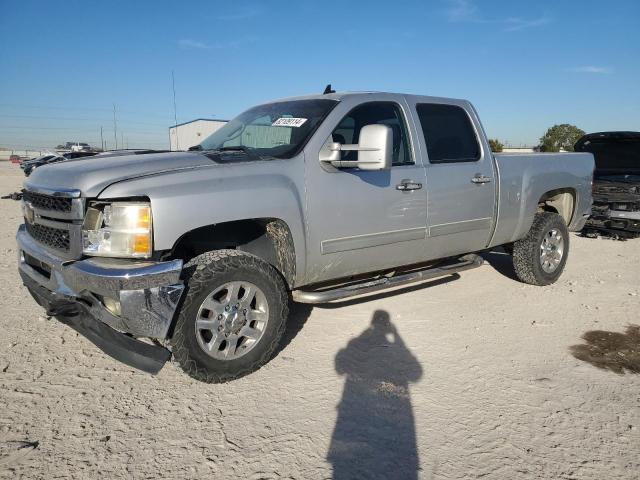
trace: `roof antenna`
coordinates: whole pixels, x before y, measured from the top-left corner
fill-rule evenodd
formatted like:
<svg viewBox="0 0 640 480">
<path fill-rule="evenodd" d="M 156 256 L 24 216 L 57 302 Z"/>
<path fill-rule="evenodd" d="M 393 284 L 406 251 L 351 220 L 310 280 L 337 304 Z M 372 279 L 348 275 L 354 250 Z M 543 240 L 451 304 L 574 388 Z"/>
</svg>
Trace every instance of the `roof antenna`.
<svg viewBox="0 0 640 480">
<path fill-rule="evenodd" d="M 337 92 L 331 88 L 331 84 L 327 84 L 323 93 L 323 95 L 335 93 Z"/>
</svg>

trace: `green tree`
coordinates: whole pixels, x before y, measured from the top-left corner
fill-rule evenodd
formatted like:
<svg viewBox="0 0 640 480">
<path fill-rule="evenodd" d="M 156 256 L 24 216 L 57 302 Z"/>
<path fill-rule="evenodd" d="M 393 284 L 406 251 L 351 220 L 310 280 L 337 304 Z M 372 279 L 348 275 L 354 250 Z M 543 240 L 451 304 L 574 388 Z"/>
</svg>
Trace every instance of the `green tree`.
<svg viewBox="0 0 640 480">
<path fill-rule="evenodd" d="M 489 139 L 488 142 L 492 152 L 497 153 L 502 152 L 504 147 L 504 145 L 497 139 Z"/>
<path fill-rule="evenodd" d="M 573 125 L 569 124 L 561 124 L 559 125 L 555 125 L 547 130 L 545 134 L 540 139 L 540 150 L 544 152 L 558 152 L 562 149 L 569 151 L 573 151 L 574 145 L 579 138 L 586 134 L 584 131 Z"/>
</svg>

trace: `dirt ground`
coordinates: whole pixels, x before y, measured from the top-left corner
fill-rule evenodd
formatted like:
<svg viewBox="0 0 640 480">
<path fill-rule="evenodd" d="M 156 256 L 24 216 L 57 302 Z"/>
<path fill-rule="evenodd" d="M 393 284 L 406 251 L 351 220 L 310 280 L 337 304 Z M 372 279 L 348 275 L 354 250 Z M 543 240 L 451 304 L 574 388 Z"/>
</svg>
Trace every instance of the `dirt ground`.
<svg viewBox="0 0 640 480">
<path fill-rule="evenodd" d="M 45 316 L 22 287 L 16 269 L 15 231 L 21 220 L 19 203 L 3 199 L 0 203 L 0 281 L 4 288 L 0 308 L 0 478 L 204 478 L 283 479 L 365 478 L 632 479 L 640 477 L 640 331 L 634 325 L 640 324 L 640 241 L 620 242 L 571 236 L 571 251 L 566 271 L 557 284 L 541 288 L 518 283 L 505 253 L 487 253 L 485 266 L 458 276 L 335 306 L 294 308 L 286 338 L 277 357 L 256 373 L 226 385 L 207 385 L 192 380 L 171 363 L 154 377 L 115 362 L 69 328 Z M 17 190 L 23 178 L 16 165 L 0 164 L 0 194 Z"/>
</svg>

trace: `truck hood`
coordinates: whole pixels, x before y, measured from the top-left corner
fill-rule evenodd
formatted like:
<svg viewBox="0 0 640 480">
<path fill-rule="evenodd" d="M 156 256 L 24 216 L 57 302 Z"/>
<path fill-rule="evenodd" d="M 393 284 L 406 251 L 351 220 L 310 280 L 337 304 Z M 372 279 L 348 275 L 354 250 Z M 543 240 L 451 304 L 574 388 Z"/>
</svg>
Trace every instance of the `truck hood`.
<svg viewBox="0 0 640 480">
<path fill-rule="evenodd" d="M 594 177 L 619 176 L 629 175 L 636 176 L 640 175 L 640 132 L 596 132 L 598 133 L 587 134 L 577 141 L 575 145 L 575 151 L 589 152 L 593 154 L 595 159 L 595 166 Z"/>
<path fill-rule="evenodd" d="M 79 189 L 84 197 L 97 197 L 102 190 L 110 185 L 121 181 L 139 177 L 185 169 L 217 165 L 215 161 L 198 152 L 169 152 L 140 155 L 102 156 L 85 157 L 56 163 L 37 168 L 24 184 L 27 189 L 39 187 L 50 189 Z"/>
</svg>

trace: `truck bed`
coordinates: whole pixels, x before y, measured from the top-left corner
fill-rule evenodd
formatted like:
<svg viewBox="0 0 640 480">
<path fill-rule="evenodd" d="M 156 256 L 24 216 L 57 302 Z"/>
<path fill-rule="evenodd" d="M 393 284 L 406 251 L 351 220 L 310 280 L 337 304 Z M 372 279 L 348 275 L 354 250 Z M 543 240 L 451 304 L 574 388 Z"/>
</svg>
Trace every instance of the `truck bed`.
<svg viewBox="0 0 640 480">
<path fill-rule="evenodd" d="M 530 154 L 512 153 L 500 153 L 494 155 L 498 177 L 498 213 L 495 229 L 490 246 L 500 245 L 513 242 L 526 234 L 537 210 L 539 199 L 551 189 L 566 190 L 565 185 L 576 185 L 576 189 L 568 191 L 574 196 L 574 206 L 568 230 L 579 230 L 584 216 L 588 216 L 591 208 L 591 185 L 594 166 L 593 156 L 588 153 L 534 153 Z"/>
</svg>

